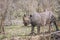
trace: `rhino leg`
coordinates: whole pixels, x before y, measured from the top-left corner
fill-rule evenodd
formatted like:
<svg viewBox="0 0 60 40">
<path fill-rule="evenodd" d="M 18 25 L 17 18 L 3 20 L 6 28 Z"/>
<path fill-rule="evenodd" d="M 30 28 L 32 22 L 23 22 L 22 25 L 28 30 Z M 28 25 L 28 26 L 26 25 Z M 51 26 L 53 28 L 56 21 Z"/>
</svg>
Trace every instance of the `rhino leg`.
<svg viewBox="0 0 60 40">
<path fill-rule="evenodd" d="M 37 28 L 37 34 L 40 34 L 40 25 L 38 25 Z"/>
<path fill-rule="evenodd" d="M 31 33 L 29 34 L 33 35 L 37 35 L 36 34 L 34 31 L 35 25 L 32 21 L 31 26 L 32 26 L 31 29 Z"/>
<path fill-rule="evenodd" d="M 55 21 L 53 22 L 54 24 L 57 32 L 58 31 L 59 31 L 58 27 Z"/>
</svg>

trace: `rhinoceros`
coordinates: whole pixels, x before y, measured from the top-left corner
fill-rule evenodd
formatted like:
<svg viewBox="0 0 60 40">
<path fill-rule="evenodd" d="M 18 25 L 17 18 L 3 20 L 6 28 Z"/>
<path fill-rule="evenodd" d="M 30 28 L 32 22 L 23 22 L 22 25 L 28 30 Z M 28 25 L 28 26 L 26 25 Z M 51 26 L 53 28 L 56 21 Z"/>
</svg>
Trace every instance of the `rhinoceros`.
<svg viewBox="0 0 60 40">
<path fill-rule="evenodd" d="M 49 31 L 52 23 L 56 26 L 55 27 L 57 32 L 59 30 L 56 23 L 56 19 L 52 11 L 46 11 L 41 13 L 35 12 L 29 15 L 24 15 L 23 19 L 24 23 L 25 26 L 29 25 L 30 23 L 32 27 L 31 28 L 31 33 L 29 34 L 34 34 L 34 29 L 36 25 L 37 27 L 37 34 L 40 34 L 40 27 L 43 26 L 47 25 L 48 23 L 49 27 Z"/>
<path fill-rule="evenodd" d="M 41 13 L 34 12 L 34 13 L 30 15 L 30 19 L 32 27 L 30 35 L 31 34 L 35 33 L 34 32 L 34 27 L 37 26 L 37 34 L 40 34 L 40 30 L 41 24 L 43 26 L 47 25 L 48 22 L 49 28 L 50 29 L 52 22 L 55 26 L 57 32 L 59 30 L 56 23 L 56 19 L 52 11 L 46 11 Z"/>
</svg>

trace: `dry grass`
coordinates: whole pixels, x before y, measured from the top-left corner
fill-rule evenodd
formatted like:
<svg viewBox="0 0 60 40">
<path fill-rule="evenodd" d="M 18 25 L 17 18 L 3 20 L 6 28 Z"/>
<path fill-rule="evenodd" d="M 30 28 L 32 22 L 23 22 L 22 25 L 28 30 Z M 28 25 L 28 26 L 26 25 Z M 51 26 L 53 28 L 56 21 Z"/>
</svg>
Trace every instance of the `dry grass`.
<svg viewBox="0 0 60 40">
<path fill-rule="evenodd" d="M 16 38 L 19 39 L 23 39 L 21 38 L 25 39 L 28 38 L 26 39 L 30 39 L 30 35 L 29 37 L 27 36 L 31 31 L 31 27 L 29 26 L 26 27 L 21 25 L 19 26 L 6 26 L 5 29 L 5 34 L 6 32 L 5 36 L 4 36 L 0 34 L 0 40 L 3 40 L 1 39 L 6 40 L 7 39 L 8 40 Z M 46 28 L 42 27 L 39 29 L 41 29 L 40 32 L 43 32 L 43 28 L 45 31 L 48 31 L 48 26 L 44 27 Z M 36 40 L 36 37 L 40 37 L 41 36 L 35 36 L 35 37 L 31 37 L 34 39 L 35 38 Z M 37 28 L 36 26 L 35 29 L 35 33 L 37 29 Z M 53 29 L 54 30 L 55 30 L 54 26 Z M 31 39 L 31 40 L 32 40 L 33 39 Z"/>
</svg>

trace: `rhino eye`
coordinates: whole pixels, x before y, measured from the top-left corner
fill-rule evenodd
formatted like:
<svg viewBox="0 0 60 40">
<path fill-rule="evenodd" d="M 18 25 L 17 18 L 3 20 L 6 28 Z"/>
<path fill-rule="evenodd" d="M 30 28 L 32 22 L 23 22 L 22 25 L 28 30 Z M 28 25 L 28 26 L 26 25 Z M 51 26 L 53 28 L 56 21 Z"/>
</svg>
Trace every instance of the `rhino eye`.
<svg viewBox="0 0 60 40">
<path fill-rule="evenodd" d="M 29 16 L 32 17 L 32 15 Z"/>
</svg>

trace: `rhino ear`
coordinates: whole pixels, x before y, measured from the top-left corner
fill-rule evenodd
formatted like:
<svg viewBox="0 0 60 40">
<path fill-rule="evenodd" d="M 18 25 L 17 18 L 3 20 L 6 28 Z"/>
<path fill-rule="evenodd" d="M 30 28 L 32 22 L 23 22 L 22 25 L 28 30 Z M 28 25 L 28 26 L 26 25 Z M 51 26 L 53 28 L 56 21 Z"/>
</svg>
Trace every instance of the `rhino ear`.
<svg viewBox="0 0 60 40">
<path fill-rule="evenodd" d="M 32 15 L 29 16 L 32 17 Z"/>
</svg>

